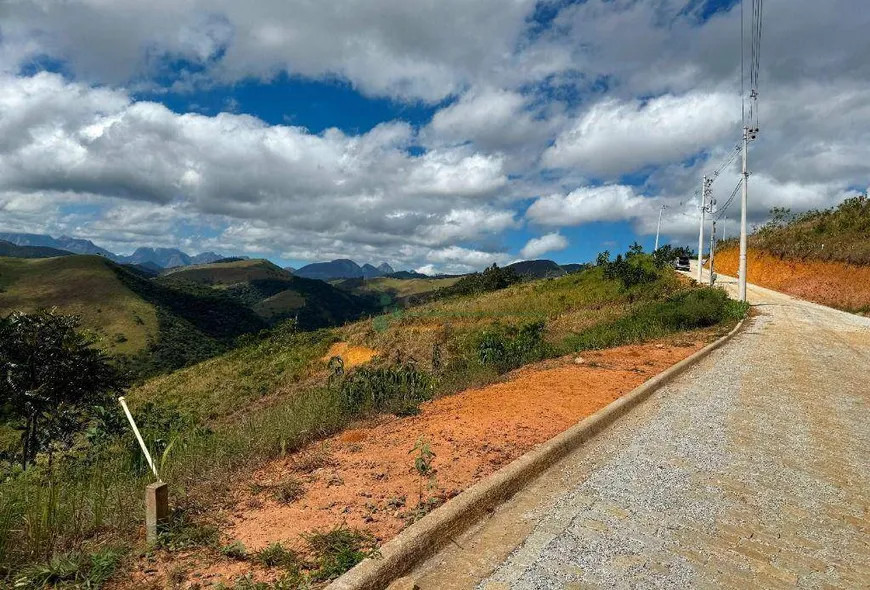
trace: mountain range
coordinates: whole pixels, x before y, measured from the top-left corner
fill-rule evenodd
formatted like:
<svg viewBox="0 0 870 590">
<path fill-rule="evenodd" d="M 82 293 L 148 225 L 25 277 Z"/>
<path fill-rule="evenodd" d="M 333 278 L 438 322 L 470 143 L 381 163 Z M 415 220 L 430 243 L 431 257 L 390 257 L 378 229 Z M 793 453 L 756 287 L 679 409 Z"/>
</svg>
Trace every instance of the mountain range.
<svg viewBox="0 0 870 590">
<path fill-rule="evenodd" d="M 130 256 L 118 255 L 96 245 L 89 240 L 63 236 L 56 238 L 43 234 L 9 233 L 0 233 L 0 241 L 4 241 L 20 247 L 32 247 L 49 248 L 62 251 L 67 253 L 79 254 L 100 255 L 118 263 L 148 266 L 155 265 L 161 268 L 169 268 L 199 264 L 208 264 L 224 258 L 213 252 L 207 252 L 195 255 L 189 255 L 175 248 L 157 248 L 143 247 L 137 248 Z"/>
<path fill-rule="evenodd" d="M 361 266 L 352 260 L 346 259 L 339 259 L 328 262 L 313 263 L 292 271 L 295 276 L 326 281 L 337 279 L 362 278 L 374 278 L 392 274 L 396 271 L 385 262 L 376 267 L 368 263 Z"/>
</svg>

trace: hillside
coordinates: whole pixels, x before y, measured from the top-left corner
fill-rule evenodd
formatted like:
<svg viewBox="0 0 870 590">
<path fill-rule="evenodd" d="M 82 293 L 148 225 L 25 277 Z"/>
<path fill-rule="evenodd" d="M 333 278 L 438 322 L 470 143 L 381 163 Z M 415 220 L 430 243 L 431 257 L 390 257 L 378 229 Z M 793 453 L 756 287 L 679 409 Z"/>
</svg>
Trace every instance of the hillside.
<svg viewBox="0 0 870 590">
<path fill-rule="evenodd" d="M 264 259 L 238 260 L 186 267 L 170 271 L 156 281 L 162 284 L 180 286 L 186 284 L 202 285 L 232 298 L 254 310 L 262 320 L 271 325 L 288 318 L 294 318 L 302 329 L 314 329 L 342 324 L 357 319 L 363 315 L 380 311 L 376 300 L 364 293 L 354 293 L 338 289 L 322 281 L 298 277 Z"/>
<path fill-rule="evenodd" d="M 504 379 L 509 372 L 526 364 L 570 354 L 559 362 L 573 368 L 576 352 L 651 341 L 671 336 L 691 348 L 730 327 L 745 310 L 718 290 L 688 287 L 668 268 L 656 268 L 651 257 L 638 256 L 556 279 L 516 283 L 493 291 L 443 297 L 414 309 L 314 332 L 298 332 L 286 323 L 244 339 L 241 345 L 215 358 L 148 381 L 127 392 L 140 428 L 159 462 L 163 479 L 172 482 L 175 513 L 161 546 L 147 557 L 149 571 L 166 572 L 180 550 L 197 560 L 227 561 L 218 552 L 219 533 L 225 534 L 227 497 L 235 497 L 240 481 L 249 495 L 257 472 L 278 460 L 310 465 L 306 473 L 331 464 L 330 451 L 317 442 L 379 414 L 394 414 L 404 430 L 411 429 L 422 402 Z M 141 530 L 141 487 L 152 478 L 126 428 L 105 429 L 62 461 L 50 496 L 37 493 L 42 480 L 36 469 L 19 478 L 0 481 L 0 498 L 6 498 L 4 518 L 0 520 L 0 545 L 12 549 L 0 564 L 16 566 L 52 556 L 56 547 L 39 545 L 21 524 L 33 515 L 61 507 L 46 527 L 59 546 L 88 553 L 113 544 L 133 548 Z M 112 269 L 130 290 L 162 310 L 171 286 L 141 277 L 116 266 Z M 201 301 L 198 314 L 233 315 L 225 300 Z M 183 282 L 191 297 L 235 287 Z M 323 485 L 327 477 L 356 497 L 368 488 L 323 472 Z M 245 570 L 264 574 L 257 561 L 237 550 Z M 408 523 L 414 520 L 413 489 L 398 491 L 407 501 Z M 315 480 L 306 478 L 302 489 L 288 490 L 285 502 L 290 503 Z M 253 493 L 270 496 L 279 490 L 278 479 Z M 475 412 L 481 416 L 499 409 L 499 403 L 486 403 Z M 313 531 L 310 521 L 304 521 L 293 534 Z M 323 282 L 298 279 L 313 286 L 339 291 Z M 328 513 L 357 523 L 359 513 L 347 516 L 335 511 Z M 439 460 L 449 464 L 450 453 L 439 449 Z M 437 505 L 419 503 L 420 516 Z M 633 358 L 628 368 L 636 371 L 643 358 Z M 503 456 L 490 462 L 490 471 L 507 459 Z M 245 510 L 257 512 L 262 502 L 248 504 Z M 414 464 L 405 447 L 395 451 Z M 120 587 L 143 587 L 136 580 Z M 100 258 L 74 257 L 92 263 Z M 379 504 L 378 518 L 388 510 Z M 685 334 L 696 327 L 710 330 Z M 262 279 L 269 284 L 282 279 Z"/>
<path fill-rule="evenodd" d="M 71 255 L 62 257 L 40 259 L 0 258 L 0 314 L 5 315 L 14 310 L 31 311 L 41 308 L 57 307 L 64 312 L 80 315 L 84 326 L 96 332 L 102 339 L 101 345 L 112 354 L 133 354 L 146 348 L 148 340 L 158 335 L 158 322 L 156 309 L 123 284 L 114 270 L 112 262 L 100 256 Z"/>
<path fill-rule="evenodd" d="M 155 283 L 144 273 L 126 268 L 101 256 L 72 255 L 63 257 L 31 260 L 0 257 L 0 313 L 57 307 L 60 311 L 81 316 L 83 327 L 93 331 L 101 337 L 100 346 L 109 354 L 126 356 L 134 374 L 143 375 L 179 368 L 227 350 L 238 336 L 266 328 L 266 323 L 250 309 L 225 295 L 207 289 L 195 290 Z"/>
<path fill-rule="evenodd" d="M 813 211 L 800 215 L 792 215 L 786 210 L 772 210 L 772 220 L 749 237 L 748 278 L 750 282 L 822 304 L 852 312 L 865 313 L 870 312 L 870 200 L 865 195 L 846 200 L 838 206 L 824 211 Z M 719 244 L 715 257 L 716 271 L 736 277 L 739 261 L 739 247 L 737 241 L 733 239 Z"/>
</svg>

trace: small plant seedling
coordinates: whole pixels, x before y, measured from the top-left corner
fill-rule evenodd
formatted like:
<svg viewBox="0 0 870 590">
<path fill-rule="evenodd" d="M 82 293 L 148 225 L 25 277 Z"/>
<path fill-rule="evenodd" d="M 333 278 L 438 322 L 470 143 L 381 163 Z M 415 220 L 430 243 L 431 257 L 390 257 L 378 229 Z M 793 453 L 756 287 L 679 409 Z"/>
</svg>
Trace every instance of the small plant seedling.
<svg viewBox="0 0 870 590">
<path fill-rule="evenodd" d="M 434 479 L 434 469 L 432 465 L 435 458 L 435 454 L 432 450 L 428 442 L 421 436 L 409 454 L 417 453 L 414 460 L 414 468 L 418 476 L 418 505 L 423 505 L 423 489 L 424 481 L 428 480 L 429 488 L 433 488 L 435 484 Z"/>
<path fill-rule="evenodd" d="M 289 477 L 278 484 L 274 490 L 274 496 L 279 502 L 287 504 L 294 502 L 303 496 L 305 492 L 305 488 L 300 480 L 294 477 Z"/>
</svg>

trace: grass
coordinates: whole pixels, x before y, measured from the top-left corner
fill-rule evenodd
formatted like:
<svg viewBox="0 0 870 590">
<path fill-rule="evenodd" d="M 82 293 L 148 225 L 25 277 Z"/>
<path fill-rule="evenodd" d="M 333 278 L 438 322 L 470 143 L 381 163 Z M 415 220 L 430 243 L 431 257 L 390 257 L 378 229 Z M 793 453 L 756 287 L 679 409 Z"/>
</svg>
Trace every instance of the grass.
<svg viewBox="0 0 870 590">
<path fill-rule="evenodd" d="M 112 268 L 113 263 L 99 256 L 66 256 L 56 258 L 38 259 L 0 258 L 0 314 L 5 315 L 12 311 L 34 311 L 40 308 L 58 307 L 62 312 L 81 316 L 83 325 L 101 336 L 100 346 L 111 354 L 131 354 L 145 349 L 149 340 L 158 335 L 157 309 L 137 295 L 121 282 Z"/>
<path fill-rule="evenodd" d="M 685 288 L 669 270 L 658 274 L 652 283 L 626 289 L 598 268 L 556 279 L 519 284 L 497 292 L 439 300 L 402 315 L 363 321 L 341 328 L 302 334 L 279 330 L 262 337 L 251 337 L 243 346 L 220 357 L 153 380 L 128 393 L 139 423 L 156 456 L 164 480 L 171 482 L 176 515 L 163 544 L 171 550 L 205 543 L 218 551 L 211 514 L 237 480 L 268 460 L 286 455 L 342 430 L 359 417 L 381 412 L 413 413 L 424 399 L 497 379 L 500 374 L 529 362 L 581 349 L 638 342 L 679 331 L 734 321 L 743 310 L 714 290 Z M 128 431 L 96 447 L 85 446 L 48 469 L 43 466 L 0 482 L 0 574 L 73 551 L 85 554 L 98 548 L 97 541 L 129 542 L 140 526 L 141 490 L 152 479 Z M 316 567 L 317 579 L 326 580 L 371 551 L 364 540 L 345 531 L 307 539 L 325 556 Z M 378 361 L 329 379 L 322 356 L 336 340 L 352 341 L 379 349 Z M 312 462 L 328 461 L 328 450 L 314 458 Z"/>
<path fill-rule="evenodd" d="M 775 209 L 771 211 L 771 221 L 757 229 L 749 239 L 749 246 L 783 258 L 840 262 L 859 265 L 870 265 L 870 198 L 865 194 L 844 200 L 839 206 L 824 210 L 814 210 L 796 216 L 787 209 Z M 738 242 L 734 239 L 720 243 L 720 249 L 736 248 Z"/>
</svg>

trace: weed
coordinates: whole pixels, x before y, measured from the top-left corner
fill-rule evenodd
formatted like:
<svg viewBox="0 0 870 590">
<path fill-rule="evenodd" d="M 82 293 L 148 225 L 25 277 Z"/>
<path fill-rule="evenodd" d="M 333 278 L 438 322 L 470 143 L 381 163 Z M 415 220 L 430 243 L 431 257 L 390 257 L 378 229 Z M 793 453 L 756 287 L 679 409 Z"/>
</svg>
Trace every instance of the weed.
<svg viewBox="0 0 870 590">
<path fill-rule="evenodd" d="M 90 555 L 75 552 L 57 555 L 46 562 L 41 564 L 33 564 L 22 569 L 14 583 L 15 588 L 28 588 L 37 589 L 64 586 L 95 590 L 100 588 L 112 575 L 120 562 L 121 552 L 113 548 L 104 548 Z"/>
<path fill-rule="evenodd" d="M 234 541 L 226 545 L 225 545 L 220 548 L 220 553 L 226 557 L 237 560 L 243 561 L 248 559 L 248 553 L 243 543 L 239 541 Z"/>
<path fill-rule="evenodd" d="M 170 551 L 176 551 L 193 547 L 214 545 L 217 540 L 219 530 L 213 525 L 196 522 L 185 509 L 177 508 L 170 515 L 169 521 L 159 533 L 158 538 L 159 546 Z"/>
<path fill-rule="evenodd" d="M 287 504 L 294 502 L 303 496 L 305 492 L 305 488 L 300 480 L 294 477 L 289 477 L 280 482 L 274 489 L 274 495 L 277 500 L 282 503 Z"/>
<path fill-rule="evenodd" d="M 290 549 L 286 548 L 280 543 L 275 542 L 256 552 L 253 556 L 254 560 L 266 567 L 280 567 L 290 570 L 298 570 L 300 566 L 301 561 L 297 553 Z"/>
<path fill-rule="evenodd" d="M 310 473 L 318 469 L 329 466 L 334 464 L 331 450 L 327 444 L 321 444 L 297 453 L 292 459 L 291 465 L 293 470 L 302 473 Z"/>
<path fill-rule="evenodd" d="M 327 532 L 317 532 L 307 533 L 304 537 L 315 556 L 316 569 L 311 577 L 316 581 L 327 581 L 336 578 L 353 567 L 367 557 L 372 557 L 376 556 L 375 539 L 366 532 L 339 527 Z"/>
</svg>

